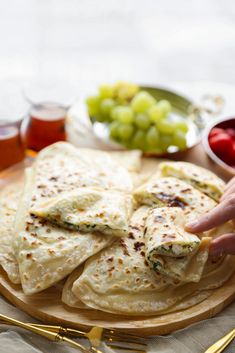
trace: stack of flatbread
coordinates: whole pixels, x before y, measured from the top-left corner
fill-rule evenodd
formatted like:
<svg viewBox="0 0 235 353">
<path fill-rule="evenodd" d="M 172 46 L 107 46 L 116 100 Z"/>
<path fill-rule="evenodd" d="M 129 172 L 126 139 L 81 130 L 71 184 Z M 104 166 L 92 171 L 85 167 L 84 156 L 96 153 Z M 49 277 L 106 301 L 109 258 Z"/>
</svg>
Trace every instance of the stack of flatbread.
<svg viewBox="0 0 235 353">
<path fill-rule="evenodd" d="M 184 309 L 204 300 L 217 288 L 227 281 L 234 271 L 235 258 L 231 256 L 211 260 L 208 256 L 210 240 L 226 231 L 232 231 L 233 225 L 229 222 L 222 226 L 202 234 L 192 234 L 185 231 L 184 227 L 187 222 L 207 212 L 216 205 L 224 189 L 224 182 L 210 172 L 192 164 L 180 162 L 163 162 L 150 173 L 142 173 L 141 156 L 139 151 L 123 152 L 107 152 L 85 149 L 78 149 L 67 143 L 56 143 L 41 151 L 32 166 L 26 169 L 24 179 L 6 186 L 0 193 L 0 264 L 12 282 L 20 284 L 25 294 L 32 296 L 36 293 L 44 290 L 67 277 L 62 294 L 62 301 L 69 306 L 90 310 L 94 309 L 117 314 L 140 315 L 156 315 Z"/>
</svg>

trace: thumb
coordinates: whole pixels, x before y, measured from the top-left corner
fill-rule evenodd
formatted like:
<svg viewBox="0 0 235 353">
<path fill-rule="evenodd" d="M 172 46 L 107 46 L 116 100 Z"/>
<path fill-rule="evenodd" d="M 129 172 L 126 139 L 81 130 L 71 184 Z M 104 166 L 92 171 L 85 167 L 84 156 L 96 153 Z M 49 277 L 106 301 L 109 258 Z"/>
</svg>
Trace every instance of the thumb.
<svg viewBox="0 0 235 353">
<path fill-rule="evenodd" d="M 210 256 L 211 256 L 215 257 L 220 255 L 227 254 L 235 255 L 235 233 L 228 233 L 230 234 L 225 234 L 215 239 L 211 242 L 210 249 Z"/>
</svg>

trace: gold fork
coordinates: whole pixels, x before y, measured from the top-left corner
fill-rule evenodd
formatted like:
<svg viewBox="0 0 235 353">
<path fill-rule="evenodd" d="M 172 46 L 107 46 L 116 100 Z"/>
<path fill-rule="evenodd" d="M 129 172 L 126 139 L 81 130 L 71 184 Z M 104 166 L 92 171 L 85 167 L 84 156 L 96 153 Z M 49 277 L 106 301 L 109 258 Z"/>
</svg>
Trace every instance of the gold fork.
<svg viewBox="0 0 235 353">
<path fill-rule="evenodd" d="M 132 334 L 121 333 L 115 330 L 105 329 L 98 327 L 94 327 L 88 332 L 86 332 L 74 329 L 62 327 L 63 326 L 46 325 L 31 323 L 26 324 L 2 315 L 0 315 L 0 320 L 6 323 L 16 325 L 16 322 L 22 323 L 27 330 L 29 326 L 32 332 L 39 333 L 32 330 L 33 329 L 41 329 L 47 333 L 51 333 L 57 336 L 57 341 L 66 341 L 68 344 L 68 340 L 76 344 L 77 343 L 64 336 L 67 336 L 88 338 L 91 344 L 91 348 L 89 352 L 98 353 L 102 353 L 96 347 L 100 345 L 101 339 L 104 338 L 105 342 L 109 347 L 117 350 L 121 350 L 142 353 L 146 353 L 146 350 L 144 349 L 147 345 L 143 338 L 141 338 Z M 55 340 L 53 336 L 51 340 Z M 50 338 L 45 335 L 46 338 Z"/>
<path fill-rule="evenodd" d="M 113 342 L 117 342 L 130 344 L 134 344 L 137 346 L 141 346 L 145 347 L 147 344 L 144 339 L 138 336 L 128 333 L 129 334 L 124 333 L 114 330 L 109 329 L 105 329 L 98 327 L 94 327 L 88 332 L 83 331 L 70 328 L 66 328 L 61 326 L 47 325 L 38 324 L 30 323 L 30 325 L 50 330 L 50 331 L 58 333 L 62 335 L 76 337 L 84 337 L 89 339 L 92 345 L 98 346 L 102 338 L 108 345 L 113 344 Z M 94 338 L 95 335 L 95 340 Z"/>
<path fill-rule="evenodd" d="M 48 339 L 55 342 L 62 342 L 66 343 L 72 347 L 74 348 L 78 348 L 82 353 L 102 353 L 101 351 L 96 348 L 92 346 L 88 349 L 84 346 L 70 339 L 59 334 L 39 327 L 31 326 L 30 324 L 24 323 L 18 320 L 8 317 L 4 315 L 0 314 L 0 321 L 6 324 L 8 324 L 20 327 L 39 335 Z"/>
<path fill-rule="evenodd" d="M 215 343 L 204 352 L 205 353 L 221 353 L 231 342 L 235 337 L 235 329 L 234 329 L 231 331 Z"/>
</svg>

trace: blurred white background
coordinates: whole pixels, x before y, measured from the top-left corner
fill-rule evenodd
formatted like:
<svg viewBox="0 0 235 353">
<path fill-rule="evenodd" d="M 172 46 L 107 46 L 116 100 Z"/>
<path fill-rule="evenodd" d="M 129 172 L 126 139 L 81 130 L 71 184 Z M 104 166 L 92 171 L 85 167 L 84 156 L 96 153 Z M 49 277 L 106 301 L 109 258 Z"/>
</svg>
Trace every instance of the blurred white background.
<svg viewBox="0 0 235 353">
<path fill-rule="evenodd" d="M 235 83 L 235 0 L 229 0 L 118 0 L 0 0 L 0 79 L 9 78 L 20 79 L 55 76 L 76 82 L 81 90 L 90 87 L 95 87 L 98 82 L 113 81 L 118 79 L 131 80 L 142 83 L 165 84 L 176 81 L 192 82 L 199 81 L 208 81 L 230 83 Z"/>
</svg>

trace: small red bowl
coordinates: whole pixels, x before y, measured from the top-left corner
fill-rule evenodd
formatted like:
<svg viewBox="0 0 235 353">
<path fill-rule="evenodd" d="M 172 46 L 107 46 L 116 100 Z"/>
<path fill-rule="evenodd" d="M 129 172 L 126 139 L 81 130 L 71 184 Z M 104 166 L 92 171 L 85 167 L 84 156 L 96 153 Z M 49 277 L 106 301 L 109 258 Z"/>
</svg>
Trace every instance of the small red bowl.
<svg viewBox="0 0 235 353">
<path fill-rule="evenodd" d="M 209 143 L 209 136 L 212 129 L 216 127 L 216 128 L 220 128 L 224 129 L 229 128 L 235 128 L 235 118 L 221 118 L 214 121 L 206 127 L 204 133 L 203 132 L 202 142 L 204 149 L 205 150 L 207 154 L 214 163 L 215 164 L 215 168 L 219 174 L 224 176 L 224 178 L 229 179 L 235 176 L 235 168 L 234 168 L 226 163 L 215 154 L 212 150 Z"/>
</svg>

